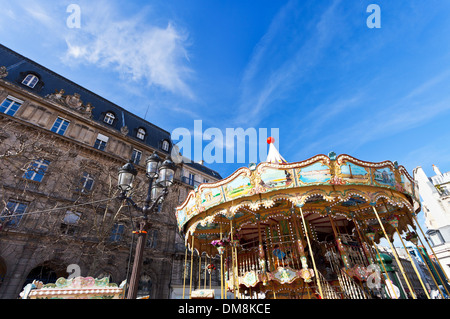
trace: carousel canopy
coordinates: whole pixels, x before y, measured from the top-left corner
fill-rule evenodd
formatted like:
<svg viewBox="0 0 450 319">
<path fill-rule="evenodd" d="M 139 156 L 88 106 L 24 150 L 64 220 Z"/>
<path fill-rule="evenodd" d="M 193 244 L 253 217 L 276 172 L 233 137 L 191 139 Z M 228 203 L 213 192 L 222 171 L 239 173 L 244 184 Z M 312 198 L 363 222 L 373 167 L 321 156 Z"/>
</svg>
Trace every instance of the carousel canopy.
<svg viewBox="0 0 450 319">
<path fill-rule="evenodd" d="M 268 138 L 270 147 L 267 161 L 250 168 L 242 167 L 226 178 L 217 182 L 201 184 L 197 189 L 190 192 L 185 200 L 176 210 L 176 217 L 179 231 L 185 234 L 186 243 L 189 247 L 188 237 L 195 232 L 197 238 L 209 241 L 216 238 L 220 227 L 224 227 L 220 232 L 226 231 L 227 220 L 234 220 L 236 228 L 241 228 L 245 225 L 255 225 L 256 216 L 265 222 L 302 207 L 310 224 L 320 232 L 327 233 L 331 232 L 331 226 L 328 220 L 328 215 L 332 215 L 338 223 L 356 219 L 364 220 L 364 224 L 376 223 L 372 208 L 376 206 L 382 217 L 387 219 L 391 212 L 395 211 L 399 220 L 399 231 L 405 230 L 410 218 L 410 214 L 420 212 L 419 194 L 412 178 L 403 166 L 399 166 L 397 162 L 385 161 L 378 163 L 363 161 L 345 154 L 337 155 L 332 151 L 328 156 L 321 154 L 301 162 L 287 163 L 274 146 L 273 139 Z"/>
</svg>

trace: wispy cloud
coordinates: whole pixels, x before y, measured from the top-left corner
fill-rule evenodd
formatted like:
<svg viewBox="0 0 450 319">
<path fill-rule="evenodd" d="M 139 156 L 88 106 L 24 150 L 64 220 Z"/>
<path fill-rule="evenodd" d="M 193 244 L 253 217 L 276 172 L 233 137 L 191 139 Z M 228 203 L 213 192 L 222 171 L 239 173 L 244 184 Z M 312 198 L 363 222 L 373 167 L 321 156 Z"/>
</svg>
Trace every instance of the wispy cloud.
<svg viewBox="0 0 450 319">
<path fill-rule="evenodd" d="M 123 4 L 118 1 L 93 1 L 81 0 L 77 2 L 81 10 L 81 28 L 70 28 L 66 23 L 71 14 L 67 9 L 71 1 L 61 1 L 37 0 L 6 1 L 0 2 L 4 14 L 0 22 L 0 31 L 9 30 L 13 33 L 23 34 L 23 38 L 46 35 L 38 44 L 42 47 L 51 48 L 52 55 L 61 57 L 61 62 L 70 67 L 83 64 L 113 72 L 114 77 L 120 76 L 128 83 L 147 88 L 151 86 L 183 98 L 195 100 L 195 95 L 188 82 L 194 76 L 194 72 L 190 67 L 188 50 L 190 43 L 189 33 L 170 19 L 166 19 L 149 5 L 141 6 L 134 14 L 124 13 Z"/>
<path fill-rule="evenodd" d="M 21 4 L 24 12 L 30 16 L 38 22 L 44 25 L 49 28 L 53 27 L 55 26 L 55 22 L 49 11 L 46 10 L 41 6 L 38 3 L 29 1 L 28 1 L 21 2 Z"/>
<path fill-rule="evenodd" d="M 424 81 L 402 95 L 389 101 L 385 100 L 379 100 L 380 107 L 371 108 L 369 112 L 364 113 L 361 109 L 358 113 L 365 116 L 359 116 L 358 120 L 353 122 L 345 121 L 343 125 L 336 125 L 335 129 L 327 130 L 323 130 L 319 136 L 313 140 L 308 141 L 296 155 L 322 150 L 324 145 L 331 148 L 342 148 L 349 149 L 349 144 L 354 149 L 376 140 L 384 139 L 395 134 L 416 128 L 422 126 L 441 115 L 446 114 L 450 111 L 450 95 L 442 96 L 438 94 L 438 98 L 433 98 L 437 89 L 441 86 L 444 88 L 448 85 L 448 79 L 450 75 L 449 71 L 444 71 Z M 363 106 L 371 103 L 369 99 L 357 99 L 353 101 L 357 102 L 356 106 Z M 348 105 L 345 100 L 342 106 Z M 322 120 L 328 118 L 327 114 Z M 336 104 L 330 104 L 330 106 L 336 106 Z"/>
<path fill-rule="evenodd" d="M 243 73 L 241 88 L 242 93 L 239 112 L 239 116 L 235 119 L 236 123 L 246 123 L 250 121 L 255 124 L 269 112 L 271 103 L 284 97 L 303 81 L 307 73 L 320 59 L 324 51 L 329 45 L 336 31 L 331 22 L 336 22 L 337 16 L 335 10 L 341 0 L 335 0 L 321 15 L 313 24 L 306 26 L 311 29 L 299 33 L 301 26 L 298 17 L 302 14 L 298 12 L 299 2 L 290 0 L 275 16 L 266 33 L 255 47 L 253 54 Z M 293 42 L 288 44 L 284 43 L 290 51 L 288 56 L 280 56 L 278 49 L 280 38 L 285 38 Z M 305 34 L 310 33 L 309 37 L 299 38 L 300 33 Z"/>
<path fill-rule="evenodd" d="M 104 68 L 109 68 L 117 72 L 124 78 L 139 83 L 143 82 L 148 85 L 154 85 L 179 95 L 193 99 L 195 95 L 186 81 L 193 72 L 188 66 L 189 59 L 187 51 L 189 44 L 188 32 L 177 28 L 172 21 L 163 26 L 157 25 L 151 25 L 146 21 L 150 10 L 145 8 L 135 15 L 123 18 L 110 2 L 102 1 L 98 4 L 81 5 L 82 19 L 82 27 L 68 33 L 65 37 L 67 49 L 64 59 L 66 63 L 82 62 Z"/>
</svg>

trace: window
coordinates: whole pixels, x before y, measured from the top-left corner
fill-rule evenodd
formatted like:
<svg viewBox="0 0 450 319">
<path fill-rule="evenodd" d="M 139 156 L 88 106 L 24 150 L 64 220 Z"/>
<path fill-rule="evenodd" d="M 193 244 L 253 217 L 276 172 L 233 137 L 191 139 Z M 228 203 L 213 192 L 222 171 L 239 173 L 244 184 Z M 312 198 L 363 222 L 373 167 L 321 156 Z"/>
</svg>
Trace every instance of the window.
<svg viewBox="0 0 450 319">
<path fill-rule="evenodd" d="M 188 184 L 193 186 L 194 184 L 195 179 L 195 175 L 191 173 L 189 173 L 189 175 Z"/>
<path fill-rule="evenodd" d="M 142 153 L 141 151 L 134 149 L 133 148 L 132 157 L 131 155 L 131 160 L 133 163 L 138 165 L 141 159 Z"/>
<path fill-rule="evenodd" d="M 142 140 L 144 140 L 145 136 L 146 136 L 146 132 L 145 129 L 141 128 L 139 128 L 137 132 L 137 136 L 136 134 L 137 138 L 138 138 Z"/>
<path fill-rule="evenodd" d="M 162 144 L 162 150 L 163 150 L 168 152 L 169 150 L 170 145 L 168 141 L 166 140 L 164 140 Z"/>
<path fill-rule="evenodd" d="M 110 241 L 116 242 L 121 241 L 124 230 L 124 225 L 122 224 L 116 224 L 118 223 L 114 224 L 110 238 Z"/>
<path fill-rule="evenodd" d="M 87 172 L 83 172 L 80 183 L 81 185 L 81 189 L 77 189 L 77 190 L 83 192 L 81 193 L 86 193 L 91 191 L 93 188 L 94 181 L 94 177 L 88 173 Z"/>
<path fill-rule="evenodd" d="M 0 106 L 0 112 L 12 116 L 14 116 L 17 111 L 22 104 L 24 102 L 11 96 L 8 96 L 2 103 Z"/>
<path fill-rule="evenodd" d="M 51 129 L 51 131 L 56 133 L 63 136 L 70 122 L 60 117 L 58 117 L 53 125 Z"/>
<path fill-rule="evenodd" d="M 21 83 L 31 88 L 34 88 L 37 83 L 39 82 L 39 78 L 36 76 L 32 74 L 28 74 Z"/>
<path fill-rule="evenodd" d="M 63 234 L 70 235 L 74 235 L 76 232 L 78 228 L 77 224 L 81 216 L 81 213 L 77 212 L 67 211 L 66 212 L 63 222 L 61 224 L 61 230 Z"/>
<path fill-rule="evenodd" d="M 150 277 L 148 275 L 144 274 L 143 274 L 139 280 L 138 288 L 137 297 L 150 296 L 151 298 L 152 294 L 152 281 Z"/>
<path fill-rule="evenodd" d="M 50 161 L 42 159 L 41 159 L 34 161 L 29 167 L 27 171 L 23 176 L 23 178 L 34 181 L 41 182 L 47 170 L 50 163 Z"/>
<path fill-rule="evenodd" d="M 104 122 L 110 125 L 112 125 L 113 124 L 116 117 L 115 116 L 112 112 L 107 112 L 104 118 Z"/>
<path fill-rule="evenodd" d="M 155 229 L 153 229 L 149 231 L 147 238 L 147 242 L 146 247 L 149 248 L 156 248 L 157 244 L 158 231 Z"/>
<path fill-rule="evenodd" d="M 12 200 L 8 202 L 6 206 L 3 210 L 0 215 L 0 222 L 5 225 L 10 226 L 18 226 L 19 223 L 24 214 L 27 207 L 27 204 L 22 202 Z"/>
<path fill-rule="evenodd" d="M 203 183 L 208 183 L 208 180 L 204 178 L 203 179 Z"/>
<path fill-rule="evenodd" d="M 106 136 L 99 133 L 96 140 L 95 145 L 94 143 L 94 148 L 104 151 L 106 147 L 106 145 L 109 139 L 110 138 Z"/>
</svg>

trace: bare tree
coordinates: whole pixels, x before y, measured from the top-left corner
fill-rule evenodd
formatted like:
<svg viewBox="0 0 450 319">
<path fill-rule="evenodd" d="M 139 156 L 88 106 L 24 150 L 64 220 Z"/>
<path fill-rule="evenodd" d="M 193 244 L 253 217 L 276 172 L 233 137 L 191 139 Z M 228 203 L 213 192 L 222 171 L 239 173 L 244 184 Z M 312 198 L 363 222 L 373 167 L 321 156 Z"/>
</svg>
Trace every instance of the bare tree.
<svg viewBox="0 0 450 319">
<path fill-rule="evenodd" d="M 125 203 L 117 200 L 117 169 L 123 163 L 86 147 L 43 130 L 15 122 L 5 117 L 0 117 L 0 177 L 1 181 L 0 210 L 1 235 L 6 236 L 12 231 L 24 233 L 30 241 L 40 240 L 39 250 L 48 254 L 50 250 L 63 262 L 70 263 L 79 262 L 95 269 L 109 262 L 116 252 L 120 250 L 127 252 L 131 241 L 133 221 L 137 213 Z M 28 206 L 24 212 L 17 210 L 13 203 L 25 202 Z M 132 195 L 138 202 L 145 196 L 138 191 Z M 138 186 L 143 181 L 138 178 L 136 189 L 146 188 Z M 34 164 L 38 162 L 46 164 L 41 166 Z"/>
</svg>

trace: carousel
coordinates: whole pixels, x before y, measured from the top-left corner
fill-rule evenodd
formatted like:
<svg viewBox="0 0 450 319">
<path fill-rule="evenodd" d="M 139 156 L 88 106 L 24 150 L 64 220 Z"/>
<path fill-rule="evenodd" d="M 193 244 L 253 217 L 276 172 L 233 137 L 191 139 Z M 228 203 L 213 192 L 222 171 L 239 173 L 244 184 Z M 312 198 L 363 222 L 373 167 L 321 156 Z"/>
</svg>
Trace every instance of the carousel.
<svg viewBox="0 0 450 319">
<path fill-rule="evenodd" d="M 398 290 L 394 289 L 392 281 L 382 275 L 385 267 L 376 244 L 383 238 L 387 241 L 407 285 L 405 289 L 411 298 L 418 298 L 391 242 L 397 235 L 403 243 L 407 240 L 419 246 L 418 225 L 416 215 L 420 210 L 419 195 L 412 178 L 404 167 L 395 162 L 387 161 L 376 163 L 363 161 L 344 154 L 318 155 L 301 162 L 287 163 L 275 148 L 273 138 L 268 138 L 269 150 L 266 162 L 239 169 L 227 178 L 214 183 L 204 183 L 189 193 L 185 200 L 176 210 L 176 217 L 179 230 L 184 236 L 186 249 L 190 251 L 190 261 L 186 253 L 184 277 L 189 276 L 190 280 L 184 280 L 184 291 L 189 288 L 189 298 L 208 295 L 208 291 L 192 290 L 192 266 L 194 254 L 200 260 L 206 261 L 216 257 L 217 265 L 209 264 L 204 270 L 220 272 L 220 297 L 224 299 L 231 294 L 233 298 L 298 299 L 343 299 L 398 298 Z M 428 298 L 430 298 L 422 280 L 421 284 Z M 191 275 L 186 271 L 190 266 Z"/>
</svg>

